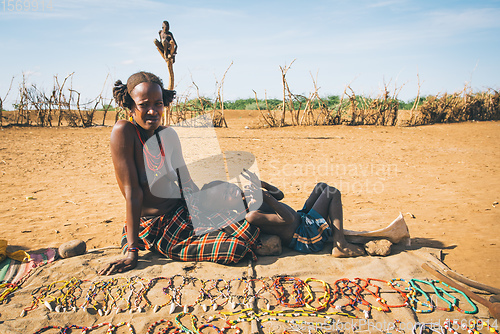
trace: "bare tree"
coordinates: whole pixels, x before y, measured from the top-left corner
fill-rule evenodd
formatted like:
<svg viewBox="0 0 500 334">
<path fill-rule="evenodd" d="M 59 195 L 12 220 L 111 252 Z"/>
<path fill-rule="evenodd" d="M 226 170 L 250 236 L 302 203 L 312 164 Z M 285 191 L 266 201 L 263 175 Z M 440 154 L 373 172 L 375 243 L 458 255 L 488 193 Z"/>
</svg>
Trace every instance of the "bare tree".
<svg viewBox="0 0 500 334">
<path fill-rule="evenodd" d="M 215 127 L 223 127 L 221 126 L 227 127 L 227 125 L 225 117 L 224 106 L 223 87 L 225 78 L 227 73 L 233 64 L 233 60 L 224 73 L 220 83 L 217 83 L 217 94 L 213 107 L 212 119 Z M 220 104 L 220 113 L 216 113 L 217 103 L 219 102 Z"/>
<path fill-rule="evenodd" d="M 286 80 L 286 75 L 288 71 L 296 59 L 295 59 L 288 65 L 283 66 L 285 67 L 279 66 L 281 71 L 282 76 L 283 94 L 282 113 L 280 121 L 279 126 L 284 126 L 285 124 L 286 107 L 287 101 L 287 92 L 290 93 L 290 90 L 288 84 Z M 292 108 L 293 106 L 293 101 L 292 103 Z"/>
<path fill-rule="evenodd" d="M 0 96 L 0 127 L 4 126 L 3 125 L 3 100 L 4 102 L 7 98 L 11 90 L 13 82 L 15 77 L 13 76 L 11 79 L 11 81 L 8 89 L 3 99 Z"/>
</svg>

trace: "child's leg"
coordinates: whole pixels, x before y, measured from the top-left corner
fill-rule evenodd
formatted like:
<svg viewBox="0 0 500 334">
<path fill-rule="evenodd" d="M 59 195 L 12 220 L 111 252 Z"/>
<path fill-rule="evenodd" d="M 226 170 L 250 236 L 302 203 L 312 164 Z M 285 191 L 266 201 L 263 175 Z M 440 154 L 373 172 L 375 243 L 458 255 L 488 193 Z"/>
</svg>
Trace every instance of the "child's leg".
<svg viewBox="0 0 500 334">
<path fill-rule="evenodd" d="M 305 203 L 305 208 L 306 212 L 310 210 L 313 206 L 316 201 L 323 191 L 328 185 L 325 183 L 317 183 L 313 190 L 308 198 Z"/>
<path fill-rule="evenodd" d="M 332 229 L 334 246 L 332 250 L 332 255 L 339 257 L 353 257 L 363 255 L 364 253 L 363 249 L 358 246 L 348 243 L 345 239 L 343 229 L 343 214 L 341 198 L 341 194 L 339 190 L 333 187 L 327 185 L 322 187 L 323 189 L 321 193 L 318 197 L 312 208 L 325 218 L 329 224 L 331 229 Z"/>
</svg>

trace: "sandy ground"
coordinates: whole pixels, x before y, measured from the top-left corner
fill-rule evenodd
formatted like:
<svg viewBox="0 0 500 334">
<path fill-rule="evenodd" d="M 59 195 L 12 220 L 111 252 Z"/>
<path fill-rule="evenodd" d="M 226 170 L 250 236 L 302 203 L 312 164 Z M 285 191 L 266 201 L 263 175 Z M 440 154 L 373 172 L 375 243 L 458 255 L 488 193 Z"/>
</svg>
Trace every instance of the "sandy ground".
<svg viewBox="0 0 500 334">
<path fill-rule="evenodd" d="M 285 192 L 285 202 L 299 210 L 316 182 L 325 182 L 340 189 L 343 195 L 345 227 L 354 230 L 369 230 L 385 226 L 403 212 L 412 237 L 412 248 L 429 247 L 443 249 L 444 263 L 460 273 L 489 285 L 500 287 L 499 251 L 500 151 L 500 122 L 490 122 L 451 124 L 416 127 L 337 126 L 325 127 L 290 127 L 271 129 L 256 129 L 258 118 L 254 111 L 231 111 L 227 118 L 229 128 L 216 130 L 222 151 L 244 151 L 252 153 L 256 158 L 261 178 L 275 184 Z M 109 149 L 111 126 L 86 129 L 74 128 L 5 128 L 0 130 L 0 216 L 1 238 L 8 240 L 11 250 L 19 249 L 32 250 L 58 246 L 66 241 L 77 238 L 86 241 L 89 249 L 118 244 L 124 218 L 124 202 L 116 184 Z"/>
</svg>

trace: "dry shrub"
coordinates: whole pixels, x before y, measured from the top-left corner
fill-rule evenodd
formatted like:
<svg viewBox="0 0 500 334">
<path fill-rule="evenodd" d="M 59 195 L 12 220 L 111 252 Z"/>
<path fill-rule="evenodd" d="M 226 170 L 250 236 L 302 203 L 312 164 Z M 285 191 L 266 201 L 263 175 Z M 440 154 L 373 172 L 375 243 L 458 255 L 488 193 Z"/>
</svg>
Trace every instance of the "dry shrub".
<svg viewBox="0 0 500 334">
<path fill-rule="evenodd" d="M 73 127 L 80 126 L 87 127 L 95 125 L 94 120 L 97 109 L 101 103 L 104 111 L 102 124 L 104 125 L 106 115 L 111 106 L 111 102 L 105 105 L 105 100 L 102 96 L 102 91 L 97 98 L 83 105 L 80 102 L 80 93 L 71 88 L 65 88 L 66 81 L 75 74 L 73 72 L 64 78 L 61 85 L 56 74 L 54 77 L 54 85 L 49 94 L 40 89 L 34 84 L 28 84 L 24 73 L 19 89 L 19 99 L 15 104 L 15 109 L 7 120 L 9 124 L 14 125 L 35 126 L 53 126 L 53 121 L 57 119 L 57 127 L 65 124 Z"/>
<path fill-rule="evenodd" d="M 418 109 L 418 115 L 413 125 L 419 125 L 439 123 L 459 122 L 475 120 L 481 121 L 490 120 L 496 120 L 500 119 L 500 93 L 490 88 L 487 92 L 480 92 L 474 93 L 468 89 L 464 89 L 463 91 L 451 94 L 444 93 L 443 95 L 429 96 L 424 100 L 422 104 Z"/>
</svg>

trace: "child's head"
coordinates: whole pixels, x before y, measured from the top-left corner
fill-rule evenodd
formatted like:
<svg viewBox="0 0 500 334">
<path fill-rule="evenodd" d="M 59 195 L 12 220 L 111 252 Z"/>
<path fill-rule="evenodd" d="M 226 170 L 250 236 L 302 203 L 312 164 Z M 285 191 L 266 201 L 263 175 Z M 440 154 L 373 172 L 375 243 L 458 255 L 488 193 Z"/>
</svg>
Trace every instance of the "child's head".
<svg viewBox="0 0 500 334">
<path fill-rule="evenodd" d="M 212 181 L 204 185 L 201 190 L 200 202 L 203 207 L 212 211 L 216 211 L 239 210 L 241 206 L 243 206 L 241 189 L 237 186 L 228 182 L 216 180 L 217 181 Z"/>
<path fill-rule="evenodd" d="M 169 22 L 167 21 L 163 21 L 162 25 L 162 29 L 165 31 L 169 31 Z"/>
</svg>

